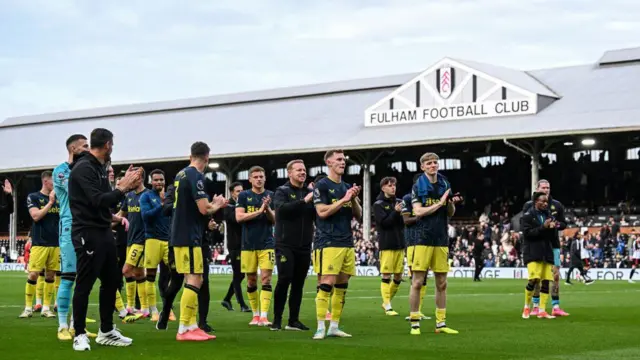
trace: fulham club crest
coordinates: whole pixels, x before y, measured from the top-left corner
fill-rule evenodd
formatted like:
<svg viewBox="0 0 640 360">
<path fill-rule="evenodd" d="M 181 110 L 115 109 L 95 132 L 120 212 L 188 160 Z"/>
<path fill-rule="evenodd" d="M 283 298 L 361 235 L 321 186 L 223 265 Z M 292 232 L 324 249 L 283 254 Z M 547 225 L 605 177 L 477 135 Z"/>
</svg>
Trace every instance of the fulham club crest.
<svg viewBox="0 0 640 360">
<path fill-rule="evenodd" d="M 449 98 L 452 93 L 454 89 L 455 83 L 455 69 L 447 66 L 444 66 L 436 71 L 436 87 L 441 97 L 445 99 Z"/>
</svg>

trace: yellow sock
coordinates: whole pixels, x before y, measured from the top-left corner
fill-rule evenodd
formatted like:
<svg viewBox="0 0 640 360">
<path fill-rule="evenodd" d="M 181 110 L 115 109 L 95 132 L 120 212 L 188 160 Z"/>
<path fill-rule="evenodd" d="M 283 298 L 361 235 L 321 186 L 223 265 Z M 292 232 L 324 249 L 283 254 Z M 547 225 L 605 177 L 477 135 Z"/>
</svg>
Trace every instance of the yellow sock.
<svg viewBox="0 0 640 360">
<path fill-rule="evenodd" d="M 196 288 L 190 285 L 186 284 L 184 287 L 181 298 L 180 307 L 180 325 L 185 326 L 191 325 L 192 318 L 197 310 L 196 306 L 199 289 Z"/>
<path fill-rule="evenodd" d="M 381 282 L 381 292 L 383 305 L 389 305 L 391 301 L 391 300 L 390 279 L 382 279 Z"/>
<path fill-rule="evenodd" d="M 446 322 L 446 309 L 444 309 L 436 308 L 435 313 L 436 321 L 436 325 L 439 326 L 442 324 L 444 325 Z"/>
<path fill-rule="evenodd" d="M 249 300 L 250 306 L 255 317 L 258 313 L 258 308 L 259 310 L 258 303 L 258 295 L 257 288 L 255 287 L 247 287 L 247 296 Z"/>
<path fill-rule="evenodd" d="M 198 298 L 196 296 L 195 303 L 195 309 L 191 317 L 189 325 L 192 325 L 197 324 L 198 303 Z"/>
<path fill-rule="evenodd" d="M 267 317 L 270 308 L 272 297 L 272 289 L 271 285 L 263 285 L 260 294 L 260 303 L 261 317 Z"/>
<path fill-rule="evenodd" d="M 318 321 L 325 321 L 327 311 L 329 307 L 329 300 L 331 296 L 331 292 L 326 291 L 320 288 L 315 299 L 316 305 L 316 313 Z"/>
<path fill-rule="evenodd" d="M 27 280 L 26 286 L 25 289 L 25 308 L 28 309 L 32 309 L 33 305 L 33 300 L 34 294 L 36 291 L 36 287 L 37 281 L 35 281 Z"/>
<path fill-rule="evenodd" d="M 427 287 L 428 286 L 424 285 L 421 287 L 420 294 L 420 299 L 419 308 L 419 312 L 422 313 L 422 311 L 423 301 L 426 293 Z"/>
<path fill-rule="evenodd" d="M 529 306 L 531 303 L 533 295 L 534 290 L 529 290 L 525 288 L 525 306 Z"/>
<path fill-rule="evenodd" d="M 131 309 L 135 308 L 135 301 L 137 286 L 137 284 L 134 279 L 130 278 L 126 278 L 126 291 L 127 303 L 127 307 Z"/>
<path fill-rule="evenodd" d="M 45 280 L 44 273 L 41 273 L 38 278 L 37 281 L 36 289 L 35 293 L 36 297 L 36 304 L 38 304 L 42 305 L 43 299 L 44 288 Z"/>
<path fill-rule="evenodd" d="M 540 302 L 539 306 L 540 312 L 545 312 L 546 310 L 546 305 L 548 301 L 549 297 L 549 295 L 550 294 L 541 292 L 540 295 Z"/>
<path fill-rule="evenodd" d="M 121 294 L 119 290 L 116 290 L 116 294 L 115 305 L 117 311 L 120 312 L 125 309 L 125 308 Z"/>
<path fill-rule="evenodd" d="M 140 300 L 140 305 L 142 309 L 149 309 L 149 305 L 147 296 L 146 285 L 146 281 L 142 280 L 144 281 L 138 282 L 137 283 L 137 288 L 138 296 Z"/>
<path fill-rule="evenodd" d="M 55 280 L 50 280 L 52 281 L 45 281 L 44 289 L 43 308 L 49 309 L 51 305 L 52 300 L 55 287 Z"/>
<path fill-rule="evenodd" d="M 391 280 L 393 281 L 390 284 L 390 300 L 392 300 L 395 296 L 398 291 L 401 282 L 396 282 L 395 280 Z"/>
<path fill-rule="evenodd" d="M 157 297 L 156 290 L 155 281 L 147 281 L 146 283 L 146 287 L 147 297 L 150 308 L 151 309 L 155 309 L 157 304 Z"/>
<path fill-rule="evenodd" d="M 347 284 L 337 284 L 334 288 L 334 292 L 331 298 L 331 305 L 332 309 L 331 318 L 331 322 L 339 323 L 342 314 L 345 302 L 346 290 L 347 292 L 346 286 Z M 340 285 L 344 286 L 343 288 L 339 288 Z"/>
</svg>

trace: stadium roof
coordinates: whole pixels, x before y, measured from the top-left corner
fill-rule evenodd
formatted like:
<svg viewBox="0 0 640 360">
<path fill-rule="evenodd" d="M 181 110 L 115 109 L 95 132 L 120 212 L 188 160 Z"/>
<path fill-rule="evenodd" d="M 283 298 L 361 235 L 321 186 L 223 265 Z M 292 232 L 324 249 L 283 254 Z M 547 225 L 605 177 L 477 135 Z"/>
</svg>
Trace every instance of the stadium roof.
<svg viewBox="0 0 640 360">
<path fill-rule="evenodd" d="M 475 141 L 640 129 L 640 81 L 640 64 L 627 63 L 622 66 L 601 66 L 597 64 L 530 71 L 522 71 L 469 61 L 445 58 L 419 74 L 408 74 L 226 95 L 11 118 L 0 124 L 0 153 L 7 154 L 0 163 L 0 172 L 31 170 L 50 168 L 67 158 L 63 143 L 73 133 L 89 134 L 94 127 L 106 127 L 115 133 L 114 162 L 119 163 L 182 160 L 187 158 L 190 144 L 201 139 L 210 145 L 212 158 L 225 158 L 261 154 L 279 154 L 321 151 L 329 148 L 366 149 L 449 142 Z M 401 123 L 375 124 L 365 117 L 365 111 L 383 115 L 414 108 L 463 105 L 473 104 L 477 116 L 448 119 L 444 118 Z M 536 105 L 535 112 L 512 116 L 483 115 L 477 106 L 483 101 L 493 104 L 508 101 L 516 104 L 522 100 L 530 102 L 529 110 Z M 47 146 L 24 146 L 28 139 L 47 139 Z M 148 136 L 150 127 L 157 129 L 157 136 Z M 445 87 L 449 75 L 452 83 L 449 93 Z"/>
</svg>

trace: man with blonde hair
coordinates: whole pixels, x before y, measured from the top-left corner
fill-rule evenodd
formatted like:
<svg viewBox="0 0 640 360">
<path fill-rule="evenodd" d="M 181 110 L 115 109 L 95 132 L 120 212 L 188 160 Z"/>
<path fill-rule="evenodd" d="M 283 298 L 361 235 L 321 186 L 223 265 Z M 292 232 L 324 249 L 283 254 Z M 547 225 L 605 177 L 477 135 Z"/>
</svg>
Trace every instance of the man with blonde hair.
<svg viewBox="0 0 640 360">
<path fill-rule="evenodd" d="M 455 204 L 462 200 L 457 194 L 450 198 L 451 190 L 451 185 L 445 177 L 438 173 L 439 165 L 439 157 L 434 153 L 425 153 L 420 159 L 420 166 L 424 173 L 417 180 L 412 189 L 412 204 L 415 215 L 418 219 L 416 223 L 416 234 L 415 245 L 408 248 L 407 253 L 409 265 L 412 271 L 412 281 L 410 295 L 410 307 L 411 335 L 420 335 L 420 322 L 421 318 L 420 307 L 420 292 L 429 269 L 433 271 L 436 285 L 436 293 L 435 297 L 436 307 L 436 333 L 457 334 L 457 331 L 446 326 L 446 299 L 447 275 L 449 270 L 448 255 L 449 250 L 448 235 L 448 219 L 455 214 Z"/>
</svg>

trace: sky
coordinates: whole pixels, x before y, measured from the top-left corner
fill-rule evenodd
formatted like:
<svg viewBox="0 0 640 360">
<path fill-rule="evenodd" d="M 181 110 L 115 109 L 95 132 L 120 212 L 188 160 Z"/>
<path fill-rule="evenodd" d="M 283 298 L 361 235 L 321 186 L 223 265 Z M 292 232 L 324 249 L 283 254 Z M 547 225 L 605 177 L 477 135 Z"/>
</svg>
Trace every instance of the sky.
<svg viewBox="0 0 640 360">
<path fill-rule="evenodd" d="M 483 62 L 525 70 L 593 63 L 607 50 L 640 46 L 640 1 L 634 0 L 227 0 L 113 0 L 101 1 L 79 0 L 0 0 L 0 121 L 8 117 L 107 106 L 177 99 L 422 71 L 445 56 Z"/>
</svg>

